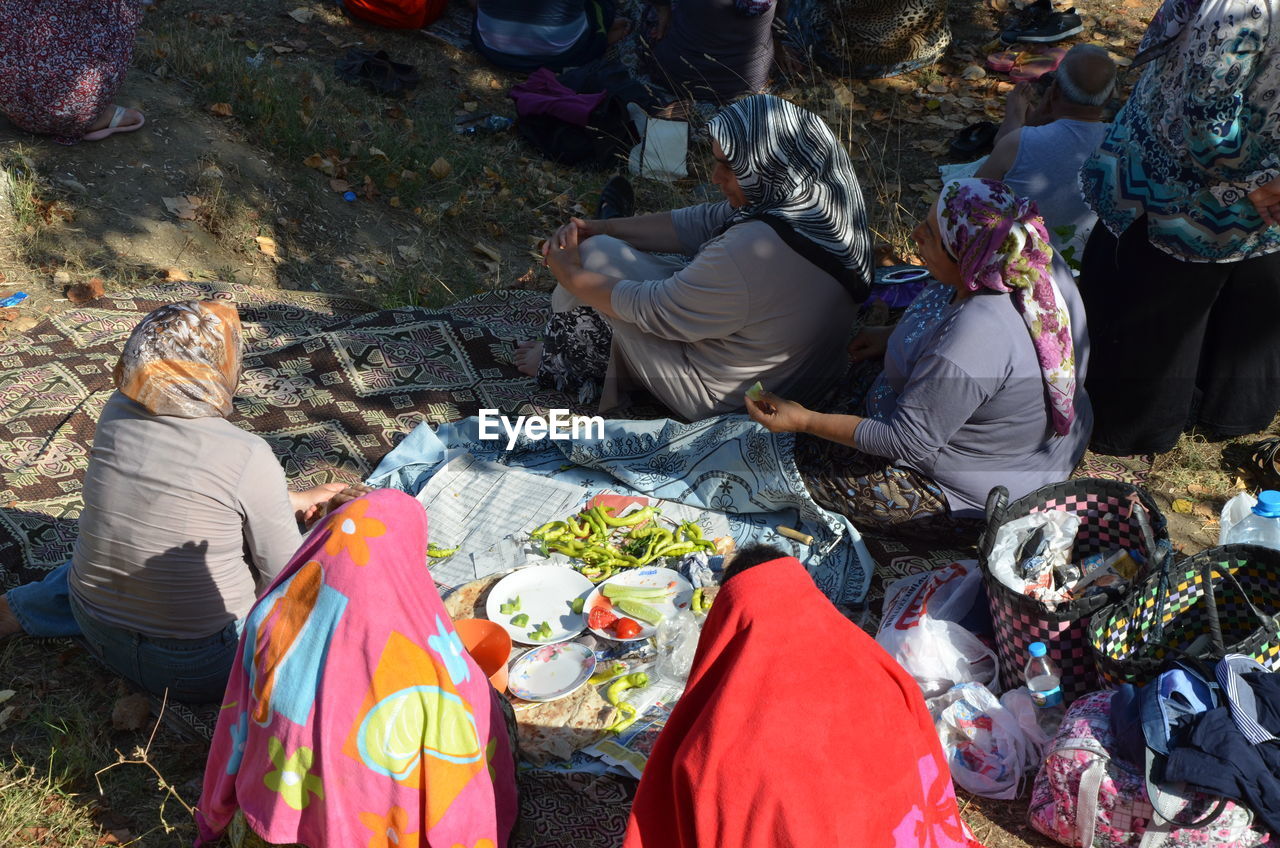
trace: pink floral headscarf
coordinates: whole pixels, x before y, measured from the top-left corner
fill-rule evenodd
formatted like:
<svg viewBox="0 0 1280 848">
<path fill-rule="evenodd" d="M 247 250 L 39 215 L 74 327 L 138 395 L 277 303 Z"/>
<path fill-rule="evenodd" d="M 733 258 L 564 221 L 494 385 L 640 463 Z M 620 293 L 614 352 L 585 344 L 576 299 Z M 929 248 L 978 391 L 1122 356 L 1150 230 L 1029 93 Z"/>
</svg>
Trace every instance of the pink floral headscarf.
<svg viewBox="0 0 1280 848">
<path fill-rule="evenodd" d="M 1068 311 L 1049 270 L 1053 253 L 1045 227 L 1034 201 L 1016 196 L 1003 182 L 980 179 L 961 179 L 947 182 L 938 198 L 937 211 L 943 244 L 959 263 L 963 284 L 973 292 L 983 288 L 1014 294 L 1014 302 L 1028 327 L 1047 389 L 1053 429 L 1057 435 L 1067 435 L 1074 419 L 1074 400 L 1076 388 L 1075 361 Z"/>
</svg>

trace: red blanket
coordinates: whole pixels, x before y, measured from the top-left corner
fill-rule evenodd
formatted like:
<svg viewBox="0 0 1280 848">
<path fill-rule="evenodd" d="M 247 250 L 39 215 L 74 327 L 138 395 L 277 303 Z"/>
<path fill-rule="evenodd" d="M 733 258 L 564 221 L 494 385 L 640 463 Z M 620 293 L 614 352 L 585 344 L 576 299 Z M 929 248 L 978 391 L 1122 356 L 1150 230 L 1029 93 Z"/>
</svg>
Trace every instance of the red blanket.
<svg viewBox="0 0 1280 848">
<path fill-rule="evenodd" d="M 655 746 L 637 791 L 624 848 L 686 848 L 720 846 L 747 848 L 846 846 L 850 848 L 962 848 L 973 846 L 960 819 L 949 772 L 932 721 L 916 683 L 874 641 L 835 609 L 796 559 L 784 558 L 753 567 L 731 578 L 716 598 L 703 630 L 687 688 Z"/>
</svg>

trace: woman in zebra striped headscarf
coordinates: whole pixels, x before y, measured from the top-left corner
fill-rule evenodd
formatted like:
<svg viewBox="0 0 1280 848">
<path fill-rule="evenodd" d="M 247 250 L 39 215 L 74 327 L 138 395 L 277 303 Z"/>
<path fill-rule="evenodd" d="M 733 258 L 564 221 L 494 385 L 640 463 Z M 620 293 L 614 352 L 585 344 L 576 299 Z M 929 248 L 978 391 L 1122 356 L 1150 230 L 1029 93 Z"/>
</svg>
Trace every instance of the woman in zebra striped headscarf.
<svg viewBox="0 0 1280 848">
<path fill-rule="evenodd" d="M 559 284 L 553 296 L 553 314 L 541 345 L 526 345 L 517 358 L 521 370 L 587 404 L 599 399 L 601 410 L 618 406 L 627 387 L 643 387 L 678 416 L 690 420 L 742 409 L 742 392 L 758 379 L 814 400 L 841 374 L 848 332 L 871 279 L 871 248 L 860 187 L 845 149 L 820 118 L 778 97 L 755 94 L 724 109 L 708 125 L 716 165 L 711 177 L 725 195 L 725 201 L 635 217 L 573 220 L 556 232 L 543 249 Z"/>
</svg>

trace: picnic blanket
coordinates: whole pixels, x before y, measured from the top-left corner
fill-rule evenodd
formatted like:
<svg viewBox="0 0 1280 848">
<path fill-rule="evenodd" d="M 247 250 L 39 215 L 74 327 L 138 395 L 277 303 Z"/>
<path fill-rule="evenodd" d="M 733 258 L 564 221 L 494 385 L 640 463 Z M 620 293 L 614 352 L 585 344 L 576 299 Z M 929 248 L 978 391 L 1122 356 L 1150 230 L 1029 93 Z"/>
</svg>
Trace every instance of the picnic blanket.
<svg viewBox="0 0 1280 848">
<path fill-rule="evenodd" d="M 605 420 L 602 435 L 569 440 L 531 439 L 521 433 L 509 450 L 507 438 L 483 439 L 478 418 L 470 418 L 433 429 L 422 424 L 382 461 L 369 481 L 374 485 L 395 487 L 415 495 L 453 451 L 462 450 L 484 459 L 575 484 L 590 493 L 608 491 L 652 497 L 728 514 L 730 532 L 739 546 L 759 541 L 777 546 L 804 562 L 821 590 L 837 604 L 855 605 L 865 598 L 875 567 L 859 533 L 845 517 L 821 509 L 810 497 L 792 459 L 793 435 L 773 435 L 743 415 L 727 415 L 686 424 L 668 420 Z M 802 545 L 779 535 L 775 528 L 782 524 L 815 536 L 813 545 Z"/>
</svg>

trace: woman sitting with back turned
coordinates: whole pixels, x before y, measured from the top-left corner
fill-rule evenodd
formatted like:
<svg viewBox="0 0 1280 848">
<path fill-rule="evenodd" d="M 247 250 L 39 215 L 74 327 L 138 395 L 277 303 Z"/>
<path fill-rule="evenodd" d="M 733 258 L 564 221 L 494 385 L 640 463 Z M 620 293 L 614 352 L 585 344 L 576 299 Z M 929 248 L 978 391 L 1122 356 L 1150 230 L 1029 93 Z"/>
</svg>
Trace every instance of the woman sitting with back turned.
<svg viewBox="0 0 1280 848">
<path fill-rule="evenodd" d="M 1015 499 L 1041 486 L 1067 479 L 1086 448 L 1092 423 L 1091 408 L 1083 388 L 1089 354 L 1084 312 L 1069 269 L 1053 252 L 1034 203 L 1014 196 L 1002 182 L 971 179 L 947 182 L 934 209 L 914 233 L 927 266 L 937 282 L 921 293 L 897 327 L 867 329 L 849 347 L 855 360 L 884 356 L 884 369 L 872 388 L 860 415 L 819 414 L 767 392 L 760 401 L 747 400 L 749 415 L 773 432 L 797 432 L 797 464 L 815 501 L 867 528 L 917 535 L 975 532 L 990 488 L 1003 484 Z"/>
<path fill-rule="evenodd" d="M 522 371 L 587 403 L 600 398 L 601 410 L 617 405 L 619 390 L 640 385 L 680 417 L 691 420 L 740 409 L 742 393 L 756 379 L 770 380 L 783 391 L 814 399 L 839 375 L 832 362 L 839 357 L 871 275 L 871 257 L 862 196 L 847 153 L 820 118 L 780 98 L 756 94 L 723 110 L 708 124 L 716 166 L 712 177 L 726 196 L 726 201 L 637 217 L 588 221 L 574 219 L 551 237 L 544 251 L 559 284 L 552 297 L 553 314 L 545 332 L 545 347 L 526 345 L 517 359 Z"/>
<path fill-rule="evenodd" d="M 108 399 L 98 422 L 83 489 L 84 504 L 72 559 L 40 582 L 12 589 L 0 602 L 0 638 L 22 632 L 43 637 L 82 635 L 102 663 L 149 691 L 185 701 L 213 701 L 221 698 L 236 647 L 239 625 L 257 595 L 284 566 L 302 541 L 295 516 L 306 518 L 345 487 L 330 483 L 302 492 L 288 492 L 282 468 L 264 439 L 226 422 L 241 369 L 241 324 L 234 305 L 220 301 L 190 301 L 161 307 L 143 318 L 127 341 L 115 371 L 116 392 Z"/>
</svg>

